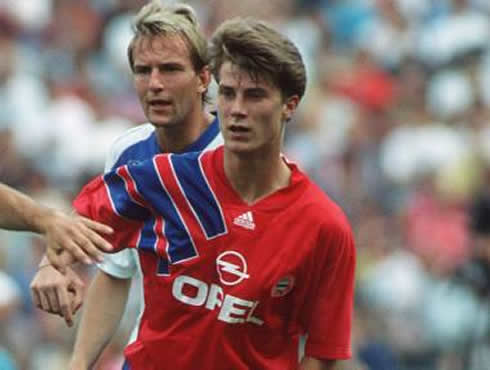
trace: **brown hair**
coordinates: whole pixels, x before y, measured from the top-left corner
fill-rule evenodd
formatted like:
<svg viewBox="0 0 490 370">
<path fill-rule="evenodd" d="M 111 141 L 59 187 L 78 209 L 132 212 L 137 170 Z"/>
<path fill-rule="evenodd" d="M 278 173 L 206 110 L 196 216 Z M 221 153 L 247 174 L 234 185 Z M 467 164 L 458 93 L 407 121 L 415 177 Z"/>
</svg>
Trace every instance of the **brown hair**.
<svg viewBox="0 0 490 370">
<path fill-rule="evenodd" d="M 212 37 L 210 50 L 211 64 L 211 69 L 215 78 L 219 83 L 219 72 L 223 64 L 228 61 L 249 72 L 252 78 L 265 78 L 279 88 L 284 98 L 296 95 L 300 98 L 304 95 L 306 84 L 306 72 L 302 58 L 296 46 L 286 37 L 265 23 L 251 18 L 242 18 L 238 17 L 225 22 L 217 29 Z"/>
</svg>

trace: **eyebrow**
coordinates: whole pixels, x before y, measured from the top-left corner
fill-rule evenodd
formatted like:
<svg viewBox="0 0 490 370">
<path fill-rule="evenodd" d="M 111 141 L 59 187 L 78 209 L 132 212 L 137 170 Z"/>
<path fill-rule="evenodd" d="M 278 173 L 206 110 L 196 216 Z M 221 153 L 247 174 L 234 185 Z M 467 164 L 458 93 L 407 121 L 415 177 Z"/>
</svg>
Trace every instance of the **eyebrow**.
<svg viewBox="0 0 490 370">
<path fill-rule="evenodd" d="M 218 86 L 219 89 L 235 89 L 232 86 L 223 84 L 221 83 L 219 83 Z"/>
<path fill-rule="evenodd" d="M 265 91 L 268 89 L 265 87 L 259 86 L 256 86 L 252 87 L 247 87 L 243 89 L 246 91 Z M 222 82 L 219 82 L 218 87 L 220 88 L 235 89 L 235 87 L 230 85 L 228 85 Z"/>
<path fill-rule="evenodd" d="M 155 65 L 158 67 L 172 66 L 176 66 L 180 67 L 184 65 L 183 63 L 176 61 L 168 61 L 170 62 L 159 63 Z M 153 63 L 147 63 L 139 61 L 135 61 L 134 64 L 134 66 L 146 66 L 153 65 Z"/>
<path fill-rule="evenodd" d="M 263 93 L 267 92 L 267 89 L 262 87 L 252 87 L 250 88 L 246 88 L 245 91 L 248 92 L 258 93 L 259 92 L 265 92 Z"/>
</svg>

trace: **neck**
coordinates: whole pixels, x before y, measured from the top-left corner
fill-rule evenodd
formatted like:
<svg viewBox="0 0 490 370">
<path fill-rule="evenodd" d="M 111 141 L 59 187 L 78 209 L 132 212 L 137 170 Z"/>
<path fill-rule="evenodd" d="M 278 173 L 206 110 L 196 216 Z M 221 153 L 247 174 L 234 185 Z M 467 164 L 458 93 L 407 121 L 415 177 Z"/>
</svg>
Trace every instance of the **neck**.
<svg viewBox="0 0 490 370">
<path fill-rule="evenodd" d="M 156 127 L 157 142 L 162 153 L 177 153 L 182 152 L 190 145 L 196 141 L 214 120 L 214 116 L 204 111 L 200 111 L 200 113 L 196 118 L 189 119 L 176 125 Z"/>
<path fill-rule="evenodd" d="M 264 156 L 262 152 L 261 155 L 238 154 L 231 152 L 225 146 L 224 159 L 224 167 L 226 176 L 234 189 L 240 196 L 243 201 L 250 205 L 283 188 L 287 187 L 290 183 L 291 171 L 278 152 Z"/>
</svg>

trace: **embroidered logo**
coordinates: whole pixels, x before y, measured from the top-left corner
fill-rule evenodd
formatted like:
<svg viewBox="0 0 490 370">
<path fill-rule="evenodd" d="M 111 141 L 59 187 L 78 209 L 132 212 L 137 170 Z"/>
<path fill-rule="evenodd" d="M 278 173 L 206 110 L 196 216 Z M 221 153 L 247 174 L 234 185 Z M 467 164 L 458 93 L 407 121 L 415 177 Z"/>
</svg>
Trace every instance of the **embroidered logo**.
<svg viewBox="0 0 490 370">
<path fill-rule="evenodd" d="M 282 277 L 273 287 L 271 291 L 271 296 L 274 297 L 281 297 L 286 295 L 293 289 L 295 280 L 293 276 L 289 275 Z"/>
<path fill-rule="evenodd" d="M 247 272 L 247 264 L 245 258 L 239 253 L 235 251 L 226 251 L 219 255 L 216 261 L 217 272 L 218 272 L 221 283 L 228 286 L 235 285 L 250 277 Z"/>
<path fill-rule="evenodd" d="M 251 211 L 248 211 L 236 217 L 233 222 L 236 225 L 250 230 L 254 230 L 255 229 L 255 225 Z"/>
</svg>

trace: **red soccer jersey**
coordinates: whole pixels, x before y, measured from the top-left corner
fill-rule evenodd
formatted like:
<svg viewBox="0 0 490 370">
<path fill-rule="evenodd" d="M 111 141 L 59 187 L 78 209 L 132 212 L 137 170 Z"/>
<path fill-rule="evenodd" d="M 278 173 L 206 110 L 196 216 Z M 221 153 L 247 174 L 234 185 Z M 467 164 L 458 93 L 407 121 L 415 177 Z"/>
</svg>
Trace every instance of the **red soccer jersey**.
<svg viewBox="0 0 490 370">
<path fill-rule="evenodd" d="M 298 343 L 300 335 L 308 334 L 305 355 L 323 359 L 345 359 L 351 356 L 350 344 L 354 283 L 355 251 L 351 229 L 342 211 L 293 164 L 288 164 L 292 171 L 291 184 L 252 205 L 245 204 L 231 187 L 224 173 L 222 146 L 215 151 L 177 155 L 160 155 L 149 161 L 123 167 L 94 180 L 84 188 L 73 204 L 79 213 L 113 226 L 116 230 L 113 242 L 138 248 L 144 279 L 144 310 L 137 340 L 126 348 L 125 354 L 133 370 L 170 369 L 188 370 L 294 369 L 298 367 Z M 153 220 L 148 228 L 148 218 Z"/>
</svg>

